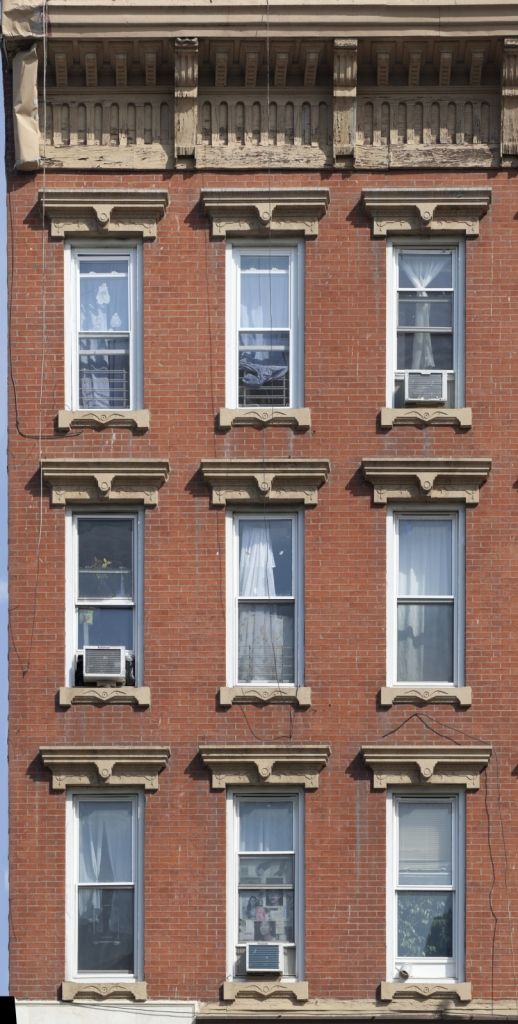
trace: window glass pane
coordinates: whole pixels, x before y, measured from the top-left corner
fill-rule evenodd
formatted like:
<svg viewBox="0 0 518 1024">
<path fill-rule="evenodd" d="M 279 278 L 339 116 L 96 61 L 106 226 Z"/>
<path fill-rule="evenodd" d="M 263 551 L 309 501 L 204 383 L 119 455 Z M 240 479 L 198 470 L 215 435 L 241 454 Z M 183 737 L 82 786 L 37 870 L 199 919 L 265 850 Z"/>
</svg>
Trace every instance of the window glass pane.
<svg viewBox="0 0 518 1024">
<path fill-rule="evenodd" d="M 264 349 L 253 353 L 258 362 L 262 360 L 266 362 L 274 358 L 283 356 L 283 350 L 288 350 L 289 346 L 289 333 L 284 331 L 239 331 L 239 342 L 240 348 L 258 347 L 260 346 Z M 240 360 L 246 353 L 240 352 Z"/>
<path fill-rule="evenodd" d="M 117 882 L 133 882 L 132 853 L 132 804 L 128 801 L 80 801 L 78 805 L 79 815 L 79 882 Z"/>
<path fill-rule="evenodd" d="M 452 803 L 408 802 L 401 801 L 398 806 L 399 824 L 399 885 L 452 885 Z"/>
<path fill-rule="evenodd" d="M 255 800 L 241 799 L 239 803 L 240 833 L 240 851 L 268 852 L 280 850 L 292 850 L 294 841 L 293 830 L 293 817 L 294 809 L 292 800 Z M 277 860 L 281 868 L 283 859 Z"/>
<path fill-rule="evenodd" d="M 426 331 L 406 332 L 399 331 L 397 341 L 397 370 L 412 369 L 443 369 L 448 370 L 453 368 L 453 337 L 451 333 L 431 333 Z"/>
<path fill-rule="evenodd" d="M 398 305 L 399 311 L 398 321 L 400 327 L 415 327 L 422 328 L 435 327 L 452 328 L 452 310 L 453 304 L 452 293 L 430 292 L 431 293 L 421 292 L 417 298 L 415 292 L 400 292 Z"/>
<path fill-rule="evenodd" d="M 423 250 L 418 253 L 398 252 L 399 288 L 410 288 L 420 290 L 431 288 L 451 288 L 453 283 L 452 272 L 452 253 L 433 253 Z"/>
<path fill-rule="evenodd" d="M 453 682 L 453 603 L 441 604 L 415 604 L 399 604 L 398 609 L 398 643 L 397 682 Z"/>
<path fill-rule="evenodd" d="M 272 254 L 241 256 L 241 297 L 240 326 L 245 327 L 289 327 L 289 257 Z"/>
<path fill-rule="evenodd" d="M 398 945 L 397 956 L 402 957 L 451 957 L 453 945 L 453 929 L 452 925 L 453 907 L 453 894 L 449 892 L 399 892 L 397 896 L 398 908 Z"/>
<path fill-rule="evenodd" d="M 124 337 L 110 338 L 105 337 L 89 338 L 81 337 L 79 343 L 80 348 L 79 361 L 79 394 L 80 408 L 128 408 L 130 399 L 129 382 L 129 339 Z"/>
<path fill-rule="evenodd" d="M 402 518 L 398 519 L 399 536 L 399 572 L 398 591 L 401 596 L 448 595 L 452 594 L 452 521 L 446 518 L 433 520 L 426 518 L 419 519 Z"/>
<path fill-rule="evenodd" d="M 252 885 L 280 885 L 293 884 L 293 855 L 283 856 L 278 855 L 271 857 L 264 854 L 260 856 L 241 854 L 239 866 L 239 879 L 241 884 Z"/>
<path fill-rule="evenodd" d="M 80 308 L 79 327 L 81 331 L 103 332 L 112 330 L 117 331 L 127 331 L 129 327 L 128 283 L 127 264 L 119 260 L 106 260 L 93 263 L 80 260 Z"/>
<path fill-rule="evenodd" d="M 263 682 L 292 683 L 294 679 L 294 603 L 280 604 L 273 602 L 266 604 L 248 601 L 240 603 L 238 621 L 238 682 Z"/>
<path fill-rule="evenodd" d="M 79 580 L 78 595 L 80 599 L 88 599 L 99 600 L 117 598 L 133 598 L 133 529 L 134 523 L 133 519 L 81 518 L 77 520 L 79 558 Z"/>
<path fill-rule="evenodd" d="M 273 890 L 263 891 L 257 890 L 253 892 L 248 891 L 239 893 L 239 925 L 238 940 L 247 942 L 254 941 L 269 941 L 294 942 L 294 906 L 293 891 Z"/>
<path fill-rule="evenodd" d="M 289 596 L 293 593 L 292 574 L 292 521 L 285 519 L 264 519 L 250 520 L 239 521 L 240 577 L 240 595 L 248 597 L 272 597 Z"/>
<path fill-rule="evenodd" d="M 86 646 L 122 646 L 131 652 L 134 648 L 133 637 L 133 623 L 134 617 L 133 608 L 101 607 L 78 609 L 78 650 Z"/>
<path fill-rule="evenodd" d="M 96 972 L 122 971 L 132 973 L 134 969 L 134 897 L 133 890 L 88 889 L 79 889 L 78 898 L 78 970 Z"/>
</svg>

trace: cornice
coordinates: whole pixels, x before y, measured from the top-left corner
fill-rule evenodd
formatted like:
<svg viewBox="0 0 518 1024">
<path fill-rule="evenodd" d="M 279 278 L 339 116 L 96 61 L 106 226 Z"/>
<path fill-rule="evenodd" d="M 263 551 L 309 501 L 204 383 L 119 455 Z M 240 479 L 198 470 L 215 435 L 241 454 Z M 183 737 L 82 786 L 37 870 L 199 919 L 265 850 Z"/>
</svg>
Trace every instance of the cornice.
<svg viewBox="0 0 518 1024">
<path fill-rule="evenodd" d="M 169 472 L 169 464 L 167 460 L 146 459 L 54 459 L 50 458 L 41 460 L 41 471 L 44 482 L 51 488 L 51 504 L 61 506 L 76 502 L 97 504 L 140 503 L 150 507 L 158 505 L 158 491 L 168 478 Z"/>
<path fill-rule="evenodd" d="M 383 237 L 391 233 L 410 233 L 414 234 L 452 232 L 465 234 L 469 239 L 479 235 L 479 222 L 489 208 L 491 197 L 491 188 L 426 188 L 382 187 L 362 189 L 363 205 L 372 219 L 374 237 Z"/>
<path fill-rule="evenodd" d="M 375 504 L 385 504 L 390 500 L 413 501 L 425 499 L 429 501 L 440 500 L 464 501 L 468 505 L 478 505 L 480 486 L 487 480 L 491 467 L 491 458 L 430 458 L 424 459 L 409 457 L 374 457 L 362 459 L 362 470 L 367 481 L 373 485 L 373 499 Z"/>
<path fill-rule="evenodd" d="M 298 234 L 308 238 L 317 238 L 319 221 L 324 215 L 329 204 L 329 192 L 327 188 L 296 187 L 292 188 L 258 188 L 254 189 L 238 188 L 201 188 L 201 208 L 211 220 L 213 238 L 221 239 L 229 235 L 275 235 Z"/>
<path fill-rule="evenodd" d="M 477 790 L 480 785 L 480 773 L 488 764 L 492 749 L 490 745 L 465 746 L 427 745 L 397 746 L 383 744 L 363 745 L 361 749 L 366 765 L 373 771 L 373 789 L 384 790 L 390 785 L 431 785 L 444 784 L 465 785 L 467 790 Z"/>
<path fill-rule="evenodd" d="M 213 789 L 223 789 L 230 784 L 259 784 L 267 786 L 278 785 L 302 785 L 305 789 L 314 790 L 319 787 L 319 775 L 327 763 L 330 753 L 329 745 L 322 744 L 302 744 L 294 746 L 240 744 L 236 745 L 218 744 L 204 744 L 199 747 L 199 752 L 204 765 L 211 771 Z"/>
<path fill-rule="evenodd" d="M 201 460 L 200 470 L 204 480 L 212 489 L 212 503 L 217 506 L 225 506 L 228 502 L 295 503 L 302 503 L 307 506 L 315 506 L 318 502 L 318 490 L 327 480 L 330 469 L 329 461 L 325 459 L 304 458 L 258 459 L 210 459 Z"/>
<path fill-rule="evenodd" d="M 63 238 L 69 235 L 126 236 L 141 236 L 147 240 L 154 240 L 157 235 L 157 223 L 163 216 L 168 204 L 168 194 L 166 190 L 154 189 L 98 189 L 46 188 L 39 191 L 40 203 L 50 224 L 51 237 Z"/>
<path fill-rule="evenodd" d="M 62 745 L 40 747 L 40 754 L 44 765 L 52 774 L 52 790 L 64 791 L 67 786 L 93 786 L 104 785 L 109 786 L 132 785 L 143 786 L 146 791 L 156 791 L 158 787 L 158 775 L 165 768 L 170 755 L 170 747 L 159 745 L 133 746 L 90 746 Z"/>
</svg>

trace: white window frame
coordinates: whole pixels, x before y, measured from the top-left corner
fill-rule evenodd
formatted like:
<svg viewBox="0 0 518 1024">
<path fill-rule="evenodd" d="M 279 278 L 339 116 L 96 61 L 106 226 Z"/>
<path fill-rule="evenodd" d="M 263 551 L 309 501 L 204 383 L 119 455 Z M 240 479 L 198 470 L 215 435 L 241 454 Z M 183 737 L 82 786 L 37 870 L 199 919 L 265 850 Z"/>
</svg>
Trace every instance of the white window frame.
<svg viewBox="0 0 518 1024">
<path fill-rule="evenodd" d="M 144 510 L 120 508 L 116 511 L 109 511 L 96 507 L 66 508 L 65 528 L 66 605 L 65 624 L 66 643 L 65 648 L 65 671 L 66 685 L 71 687 L 75 686 L 75 677 L 77 646 L 77 624 L 78 548 L 77 521 L 82 518 L 129 519 L 134 520 L 133 543 L 134 588 L 134 636 L 135 686 L 142 685 L 143 675 L 143 624 L 144 590 Z"/>
<path fill-rule="evenodd" d="M 294 605 L 294 676 L 293 687 L 303 686 L 304 664 L 304 520 L 302 511 L 268 510 L 261 508 L 254 511 L 239 512 L 235 510 L 228 510 L 226 518 L 226 619 L 227 623 L 226 638 L 226 677 L 228 686 L 273 687 L 280 685 L 290 685 L 275 681 L 240 683 L 238 678 L 239 612 L 239 523 L 244 520 L 271 519 L 283 519 L 292 521 L 292 570 Z"/>
<path fill-rule="evenodd" d="M 235 788 L 227 787 L 227 861 L 226 880 L 227 902 L 227 978 L 236 978 L 236 949 L 239 945 L 238 938 L 239 912 L 238 884 L 239 878 L 239 799 L 259 798 L 270 801 L 277 799 L 292 799 L 294 806 L 295 869 L 294 874 L 294 943 L 279 943 L 282 947 L 296 948 L 296 971 L 294 975 L 282 974 L 284 980 L 289 981 L 304 979 L 304 795 L 300 790 L 292 788 L 270 790 L 266 794 L 264 788 L 244 787 Z M 250 981 L 255 975 L 246 975 Z"/>
<path fill-rule="evenodd" d="M 455 239 L 425 240 L 417 238 L 395 239 L 387 240 L 386 280 L 387 300 L 386 305 L 387 359 L 386 402 L 388 408 L 395 408 L 395 384 L 397 369 L 398 282 L 398 252 L 418 252 L 424 250 L 430 254 L 452 252 L 453 335 L 454 407 L 459 408 L 464 406 L 464 376 L 465 354 L 464 350 L 465 318 L 465 239 Z"/>
<path fill-rule="evenodd" d="M 387 862 L 386 866 L 387 918 L 387 980 L 391 982 L 426 982 L 432 980 L 464 982 L 465 882 L 465 794 L 463 790 L 453 790 L 442 787 L 431 790 L 395 788 L 387 792 Z M 424 891 L 453 891 L 453 916 L 452 957 L 401 957 L 397 955 L 397 892 L 406 889 L 398 884 L 398 807 L 403 801 L 436 802 L 452 802 L 452 886 L 423 887 Z M 406 980 L 399 972 L 400 968 L 408 968 L 410 977 Z M 408 886 L 409 891 L 417 891 L 419 886 Z"/>
<path fill-rule="evenodd" d="M 79 261 L 81 257 L 103 259 L 128 258 L 129 320 L 129 383 L 130 387 L 129 406 L 120 408 L 125 411 L 143 408 L 143 324 L 142 319 L 143 277 L 142 246 L 139 240 L 125 242 L 107 239 L 104 243 L 71 241 L 65 242 L 65 409 L 72 411 L 80 411 L 86 413 L 93 410 L 79 407 L 79 358 L 78 319 L 80 299 L 79 294 Z M 114 407 L 110 410 L 103 407 L 102 412 L 117 411 Z"/>
<path fill-rule="evenodd" d="M 436 684 L 441 687 L 462 687 L 464 682 L 465 633 L 465 508 L 454 506 L 442 506 L 438 509 L 419 505 L 407 504 L 403 506 L 389 506 L 387 514 L 387 686 L 421 687 L 425 689 Z M 453 682 L 435 681 L 398 681 L 397 674 L 398 632 L 398 588 L 399 558 L 398 527 L 401 519 L 422 518 L 432 520 L 447 518 L 452 521 L 452 574 L 453 596 Z"/>
<path fill-rule="evenodd" d="M 302 241 L 293 243 L 270 241 L 258 241 L 251 244 L 226 243 L 226 404 L 228 408 L 239 408 L 239 346 L 238 342 L 240 295 L 240 259 L 242 255 L 254 255 L 260 252 L 274 251 L 278 255 L 287 255 L 290 260 L 290 333 L 289 361 L 290 397 L 289 405 L 281 408 L 295 408 L 304 406 L 304 245 Z M 252 405 L 245 408 L 257 408 Z"/>
<path fill-rule="evenodd" d="M 96 978 L 105 981 L 143 981 L 144 956 L 144 793 L 140 791 L 120 790 L 114 789 L 108 794 L 104 791 L 90 788 L 79 790 L 67 789 L 66 800 L 66 912 L 65 978 L 82 981 Z M 134 808 L 132 817 L 134 876 L 134 972 L 86 972 L 78 970 L 78 937 L 77 933 L 78 911 L 78 889 L 79 826 L 78 801 L 100 801 L 129 800 Z"/>
</svg>

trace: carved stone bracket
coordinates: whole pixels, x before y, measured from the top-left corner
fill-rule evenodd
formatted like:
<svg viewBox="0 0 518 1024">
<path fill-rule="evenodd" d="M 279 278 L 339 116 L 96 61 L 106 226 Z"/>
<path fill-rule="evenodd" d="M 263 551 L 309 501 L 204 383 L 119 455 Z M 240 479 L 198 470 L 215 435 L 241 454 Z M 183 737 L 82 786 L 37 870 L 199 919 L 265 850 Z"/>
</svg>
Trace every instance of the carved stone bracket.
<svg viewBox="0 0 518 1024">
<path fill-rule="evenodd" d="M 57 426 L 58 430 L 65 432 L 74 429 L 92 428 L 96 430 L 102 430 L 106 428 L 128 428 L 143 432 L 149 430 L 150 420 L 150 414 L 148 409 L 134 410 L 94 410 L 84 409 L 82 410 L 62 410 L 58 411 Z"/>
<path fill-rule="evenodd" d="M 465 501 L 466 505 L 476 505 L 479 501 L 479 488 L 486 480 L 490 471 L 492 461 L 488 458 L 466 458 L 460 459 L 438 458 L 419 459 L 409 457 L 405 458 L 374 457 L 362 459 L 362 467 L 365 478 L 373 485 L 374 491 L 373 499 L 375 504 L 385 504 L 390 500 L 414 501 L 419 500 L 446 500 Z"/>
<path fill-rule="evenodd" d="M 39 200 L 50 223 L 50 235 L 55 238 L 63 238 L 69 235 L 123 236 L 131 235 L 153 240 L 157 235 L 157 223 L 163 216 L 168 204 L 168 194 L 166 190 L 152 189 L 97 189 L 48 188 L 39 190 Z"/>
<path fill-rule="evenodd" d="M 276 426 L 288 426 L 300 430 L 308 430 L 311 426 L 311 410 L 307 408 L 269 407 L 245 407 L 236 409 L 224 408 L 219 410 L 219 427 L 223 430 L 227 430 L 234 426 L 241 426 L 250 425 L 255 427 Z"/>
<path fill-rule="evenodd" d="M 142 1002 L 147 1000 L 147 986 L 145 982 L 107 982 L 85 981 L 78 982 L 64 981 L 62 985 L 61 997 L 63 1001 L 86 1000 L 100 1001 L 112 999 L 117 1000 L 127 1000 L 133 1002 Z"/>
<path fill-rule="evenodd" d="M 229 707 L 236 703 L 256 704 L 260 705 L 272 703 L 287 703 L 296 705 L 302 708 L 311 707 L 311 689 L 307 687 L 283 686 L 251 686 L 220 687 L 219 692 L 219 703 L 221 707 Z"/>
<path fill-rule="evenodd" d="M 424 234 L 442 232 L 462 233 L 470 239 L 479 235 L 479 222 L 489 208 L 491 197 L 491 188 L 421 188 L 387 187 L 383 188 L 363 188 L 362 193 L 364 207 L 373 220 L 373 237 L 384 237 L 390 233 L 401 233 Z"/>
<path fill-rule="evenodd" d="M 324 744 L 307 744 L 292 746 L 239 744 L 239 745 L 214 744 L 200 746 L 199 752 L 203 762 L 212 774 L 212 785 L 214 789 L 222 789 L 231 784 L 291 785 L 302 785 L 305 789 L 316 790 L 319 784 L 319 775 L 327 763 L 330 753 L 330 747 Z"/>
<path fill-rule="evenodd" d="M 501 156 L 518 156 L 518 38 L 506 38 L 504 42 L 502 68 L 502 95 L 501 100 L 502 104 L 501 121 Z"/>
<path fill-rule="evenodd" d="M 205 188 L 201 190 L 201 208 L 212 221 L 212 237 L 218 239 L 225 238 L 227 234 L 263 236 L 297 234 L 310 238 L 317 238 L 319 222 L 326 212 L 329 202 L 329 191 L 325 188 L 298 187 L 294 188 L 222 188 Z"/>
<path fill-rule="evenodd" d="M 306 1002 L 309 997 L 309 989 L 308 982 L 303 981 L 293 982 L 286 982 L 281 980 L 265 981 L 225 981 L 222 986 L 222 998 L 224 1002 L 232 1002 L 242 999 L 248 1000 L 253 999 L 264 1001 L 274 998 L 288 999 L 292 1002 Z"/>
<path fill-rule="evenodd" d="M 158 775 L 165 768 L 170 755 L 170 747 L 159 745 L 133 746 L 88 746 L 64 745 L 40 747 L 40 754 L 44 765 L 52 774 L 52 790 L 65 790 L 67 786 L 97 786 L 101 784 L 108 786 L 133 785 L 143 786 L 146 791 L 156 791 L 158 787 Z"/>
<path fill-rule="evenodd" d="M 43 459 L 41 463 L 41 472 L 45 483 L 50 487 L 52 504 L 60 506 L 75 502 L 112 503 L 142 503 L 146 506 L 156 506 L 158 502 L 158 491 L 167 479 L 169 474 L 169 463 L 165 460 L 140 459 Z"/>
<path fill-rule="evenodd" d="M 467 429 L 472 427 L 472 408 L 455 408 L 431 406 L 421 406 L 417 407 L 407 406 L 398 408 L 383 407 L 380 412 L 380 424 L 382 428 L 389 429 L 394 426 L 407 424 L 421 427 L 429 425 L 452 425 Z"/>
<path fill-rule="evenodd" d="M 175 61 L 175 159 L 194 158 L 197 134 L 198 96 L 198 38 L 176 38 L 174 47 Z"/>
<path fill-rule="evenodd" d="M 108 704 L 128 704 L 146 708 L 151 706 L 151 692 L 148 686 L 111 686 L 71 687 L 60 687 L 58 691 L 58 705 L 63 708 L 78 704 L 88 704 L 102 706 Z"/>
<path fill-rule="evenodd" d="M 329 460 L 306 458 L 267 459 L 202 459 L 201 464 L 201 472 L 204 479 L 212 489 L 212 504 L 223 507 L 228 502 L 273 502 L 302 503 L 307 506 L 315 506 L 318 502 L 318 490 L 327 480 L 330 468 Z"/>
<path fill-rule="evenodd" d="M 401 785 L 444 784 L 465 785 L 467 790 L 477 790 L 480 785 L 480 773 L 488 764 L 492 749 L 490 745 L 467 746 L 426 745 L 404 746 L 383 745 L 366 745 L 361 748 L 365 762 L 373 773 L 373 789 L 384 790 L 389 785 Z"/>
<path fill-rule="evenodd" d="M 399 982 L 394 983 L 382 982 L 380 988 L 380 1000 L 386 1002 L 396 999 L 415 999 L 419 1000 L 436 999 L 446 1000 L 450 999 L 454 1002 L 470 1002 L 472 998 L 472 990 L 471 983 L 457 983 L 441 982 L 417 983 L 411 981 L 403 984 Z"/>
<path fill-rule="evenodd" d="M 357 73 L 357 59 L 358 41 L 354 39 L 335 39 L 334 44 L 333 75 L 333 153 L 335 162 L 342 162 L 343 158 L 352 156 L 354 149 L 356 126 L 355 122 Z"/>
<path fill-rule="evenodd" d="M 472 703 L 472 692 L 471 687 L 443 686 L 432 685 L 428 686 L 409 686 L 400 685 L 396 686 L 382 687 L 380 691 L 380 706 L 386 707 L 401 703 L 420 705 L 443 703 L 457 704 L 461 707 L 469 707 Z"/>
</svg>

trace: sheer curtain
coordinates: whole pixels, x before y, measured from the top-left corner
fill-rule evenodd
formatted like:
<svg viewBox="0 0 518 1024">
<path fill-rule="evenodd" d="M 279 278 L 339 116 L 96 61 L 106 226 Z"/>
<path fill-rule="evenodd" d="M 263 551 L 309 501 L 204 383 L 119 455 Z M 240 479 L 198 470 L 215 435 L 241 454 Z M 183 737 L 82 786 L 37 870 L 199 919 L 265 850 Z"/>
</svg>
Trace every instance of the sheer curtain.
<svg viewBox="0 0 518 1024">
<path fill-rule="evenodd" d="M 239 363 L 243 382 L 249 387 L 260 388 L 282 378 L 288 373 L 287 355 L 280 351 L 272 352 L 268 345 L 288 343 L 285 333 L 289 327 L 287 257 L 260 256 L 256 257 L 241 256 L 240 344 Z M 279 328 L 279 334 L 269 332 L 274 328 Z M 247 345 L 253 349 L 245 351 Z M 257 349 L 258 344 L 265 346 Z"/>
<path fill-rule="evenodd" d="M 277 603 L 266 600 L 282 595 L 277 591 L 274 572 L 275 564 L 271 525 L 269 521 L 244 521 L 240 523 L 239 602 L 238 649 L 238 677 L 241 682 L 263 681 L 272 682 L 293 681 L 293 668 L 294 612 L 293 603 Z"/>
<path fill-rule="evenodd" d="M 97 883 L 132 883 L 132 806 L 127 802 L 111 802 L 109 807 L 103 806 L 100 802 L 88 801 L 80 805 L 79 842 L 79 882 L 93 885 Z M 113 930 L 120 924 L 120 916 L 123 909 L 119 900 L 113 899 L 111 903 L 111 909 L 108 927 Z M 92 907 L 96 912 L 100 912 L 103 902 L 103 894 L 106 890 L 94 889 L 88 891 Z"/>
<path fill-rule="evenodd" d="M 427 299 L 427 290 L 445 267 L 449 265 L 451 257 L 448 255 L 442 258 L 436 254 L 428 257 L 411 254 L 400 254 L 400 265 L 419 294 L 420 299 Z M 435 367 L 430 330 L 430 322 L 431 306 L 430 302 L 417 301 L 416 306 L 416 330 L 414 334 L 411 369 L 430 369 Z"/>
<path fill-rule="evenodd" d="M 436 520 L 424 519 L 420 520 L 400 518 L 399 523 L 399 569 L 398 598 L 422 598 L 422 601 L 400 601 L 398 608 L 398 682 L 429 682 L 452 681 L 453 665 L 453 600 L 437 603 L 425 600 L 432 596 L 452 597 L 452 521 L 448 519 Z"/>
<path fill-rule="evenodd" d="M 90 333 L 90 337 L 80 339 L 79 368 L 81 408 L 110 408 L 125 407 L 129 401 L 129 377 L 128 338 L 113 337 L 114 332 L 128 332 L 128 280 L 113 278 L 89 280 L 82 276 L 81 284 L 80 331 Z M 92 337 L 90 332 L 96 333 L 99 337 Z"/>
<path fill-rule="evenodd" d="M 291 801 L 260 802 L 242 800 L 240 804 L 240 852 L 250 851 L 259 852 L 291 851 L 293 847 L 293 805 Z"/>
</svg>

